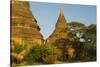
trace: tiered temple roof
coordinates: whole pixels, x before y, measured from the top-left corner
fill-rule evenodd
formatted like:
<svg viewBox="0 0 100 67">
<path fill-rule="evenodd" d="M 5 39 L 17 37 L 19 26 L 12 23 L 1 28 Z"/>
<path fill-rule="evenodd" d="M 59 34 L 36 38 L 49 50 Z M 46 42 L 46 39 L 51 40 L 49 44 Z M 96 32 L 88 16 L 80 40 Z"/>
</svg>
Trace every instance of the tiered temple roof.
<svg viewBox="0 0 100 67">
<path fill-rule="evenodd" d="M 11 11 L 12 15 L 11 13 L 11 30 L 12 40 L 13 38 L 16 42 L 17 39 L 17 42 L 19 38 L 19 41 L 23 41 L 26 40 L 24 41 L 28 40 L 32 43 L 33 43 L 40 44 L 35 42 L 37 41 L 38 42 L 39 42 L 43 41 L 43 37 L 41 33 L 40 32 L 40 28 L 37 23 L 37 21 L 33 15 L 32 14 L 31 9 L 30 11 L 29 7 L 30 9 L 29 2 L 25 1 L 12 0 L 11 5 L 11 9 L 12 7 Z"/>
<path fill-rule="evenodd" d="M 61 8 L 60 12 L 57 22 L 55 26 L 55 30 L 54 31 L 49 37 L 47 40 L 47 41 L 52 43 L 59 39 L 65 38 L 66 40 L 68 38 L 67 31 L 67 26 L 68 28 L 67 22 L 64 16 L 64 12 Z"/>
</svg>

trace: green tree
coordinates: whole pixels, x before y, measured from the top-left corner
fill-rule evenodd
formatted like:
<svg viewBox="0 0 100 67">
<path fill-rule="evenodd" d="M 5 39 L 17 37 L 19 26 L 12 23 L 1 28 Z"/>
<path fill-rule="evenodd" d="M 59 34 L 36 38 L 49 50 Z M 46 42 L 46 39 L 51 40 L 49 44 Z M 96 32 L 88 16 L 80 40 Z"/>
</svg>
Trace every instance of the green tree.
<svg viewBox="0 0 100 67">
<path fill-rule="evenodd" d="M 46 46 L 42 46 L 36 47 L 38 46 L 33 46 L 30 50 L 26 55 L 26 57 L 29 62 L 31 61 L 40 63 L 44 63 L 48 64 L 49 63 L 54 63 L 57 59 L 57 55 L 58 57 L 60 53 L 58 52 L 61 52 L 57 49 L 52 47 L 53 48 Z M 52 56 L 52 60 L 50 59 Z"/>
<path fill-rule="evenodd" d="M 77 22 L 73 22 L 69 23 L 69 34 L 71 38 L 73 46 L 76 48 L 77 54 L 76 59 L 80 61 L 87 61 L 92 60 L 90 61 L 95 60 L 96 60 L 96 24 L 92 24 L 88 26 L 85 26 L 84 24 Z"/>
<path fill-rule="evenodd" d="M 14 64 L 12 63 L 17 64 L 23 63 L 22 62 L 24 58 L 24 56 L 25 52 L 24 54 L 26 47 L 21 44 L 17 43 L 13 40 L 12 42 L 11 40 L 11 56 L 10 54 L 11 58 L 11 63 Z"/>
<path fill-rule="evenodd" d="M 85 61 L 95 61 L 96 59 L 96 24 L 92 24 L 88 26 L 82 37 L 85 41 L 84 43 L 83 41 L 84 45 L 84 55 Z"/>
</svg>

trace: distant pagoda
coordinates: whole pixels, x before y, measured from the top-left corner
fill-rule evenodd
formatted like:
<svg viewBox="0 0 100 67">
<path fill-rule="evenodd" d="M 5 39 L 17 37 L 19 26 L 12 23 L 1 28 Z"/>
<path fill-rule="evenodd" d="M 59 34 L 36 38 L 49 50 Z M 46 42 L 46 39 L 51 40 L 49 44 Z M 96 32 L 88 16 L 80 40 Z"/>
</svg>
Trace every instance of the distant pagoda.
<svg viewBox="0 0 100 67">
<path fill-rule="evenodd" d="M 39 45 L 43 43 L 43 37 L 39 31 L 40 31 L 40 29 L 37 23 L 37 21 L 33 15 L 32 14 L 32 13 L 29 8 L 31 8 L 29 6 L 29 2 L 25 1 L 12 0 L 11 3 L 11 40 L 17 42 L 15 43 L 24 44 L 28 44 L 26 45 L 35 44 L 39 44 Z"/>
<path fill-rule="evenodd" d="M 75 53 L 74 55 L 75 51 L 74 47 L 73 49 L 73 44 L 70 44 L 71 40 L 70 35 L 68 33 L 68 24 L 64 16 L 64 11 L 62 10 L 60 10 L 60 12 L 57 22 L 55 26 L 55 30 L 54 31 L 49 37 L 46 41 L 47 46 L 49 43 L 49 45 L 53 45 L 54 47 L 53 46 L 54 49 L 59 48 L 60 49 L 62 53 L 61 56 L 61 60 L 63 60 L 63 61 L 69 58 L 71 58 L 75 57 Z"/>
<path fill-rule="evenodd" d="M 57 21 L 54 32 L 51 34 L 47 40 L 47 43 L 53 43 L 60 39 L 68 39 L 68 33 L 67 35 L 68 31 L 67 30 L 68 26 L 67 22 L 64 16 L 64 12 L 61 8 L 60 13 Z"/>
</svg>

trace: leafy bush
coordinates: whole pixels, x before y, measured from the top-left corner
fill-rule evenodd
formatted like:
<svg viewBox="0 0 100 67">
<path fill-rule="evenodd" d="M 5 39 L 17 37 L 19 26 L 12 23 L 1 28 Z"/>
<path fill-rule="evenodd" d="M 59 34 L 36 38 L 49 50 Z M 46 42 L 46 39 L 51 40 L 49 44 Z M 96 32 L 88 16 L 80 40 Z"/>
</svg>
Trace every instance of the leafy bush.
<svg viewBox="0 0 100 67">
<path fill-rule="evenodd" d="M 45 46 L 41 46 L 37 47 L 38 46 L 33 46 L 30 50 L 26 55 L 25 57 L 26 57 L 28 61 L 32 61 L 36 62 L 47 63 L 45 64 L 49 63 L 53 63 L 58 59 L 56 58 L 60 55 L 60 51 L 58 49 L 51 47 L 53 48 Z"/>
</svg>

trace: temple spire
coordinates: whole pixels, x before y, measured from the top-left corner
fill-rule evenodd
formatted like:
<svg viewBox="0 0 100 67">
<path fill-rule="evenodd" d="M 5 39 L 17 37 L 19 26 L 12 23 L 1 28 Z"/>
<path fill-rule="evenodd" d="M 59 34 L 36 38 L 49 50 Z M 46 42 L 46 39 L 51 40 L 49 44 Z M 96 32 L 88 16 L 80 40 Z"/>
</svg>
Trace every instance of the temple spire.
<svg viewBox="0 0 100 67">
<path fill-rule="evenodd" d="M 60 9 L 60 16 L 64 16 L 64 10 L 62 9 Z"/>
<path fill-rule="evenodd" d="M 67 32 L 68 34 L 68 29 L 67 31 L 68 26 L 67 22 L 64 16 L 64 10 L 62 9 L 60 9 L 60 11 L 57 22 L 56 21 L 55 29 L 52 34 L 51 34 L 47 40 L 50 41 L 47 43 L 54 43 L 58 40 L 64 38 L 62 39 L 67 39 L 68 37 Z"/>
<path fill-rule="evenodd" d="M 60 11 L 56 25 L 56 28 L 66 28 L 67 26 L 67 22 L 64 15 L 64 10 L 62 9 L 60 9 Z"/>
</svg>

